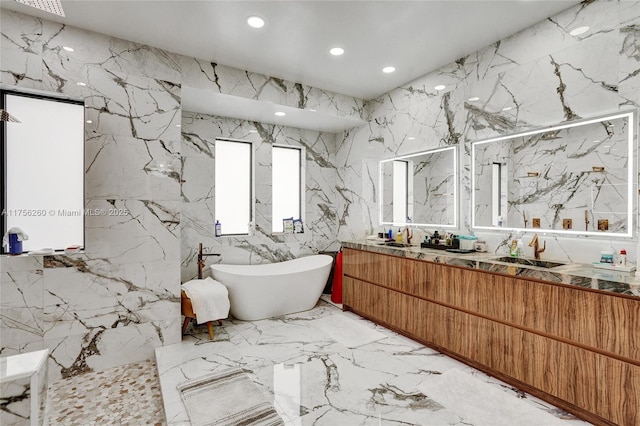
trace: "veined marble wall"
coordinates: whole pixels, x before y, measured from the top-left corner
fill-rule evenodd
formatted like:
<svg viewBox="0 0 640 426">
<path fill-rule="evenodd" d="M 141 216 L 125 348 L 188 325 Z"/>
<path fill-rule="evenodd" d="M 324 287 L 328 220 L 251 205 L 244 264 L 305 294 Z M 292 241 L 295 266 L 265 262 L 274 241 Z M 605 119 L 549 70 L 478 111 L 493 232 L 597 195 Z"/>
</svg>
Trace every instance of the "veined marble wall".
<svg viewBox="0 0 640 426">
<path fill-rule="evenodd" d="M 86 249 L 84 254 L 48 257 L 1 258 L 2 326 L 2 355 L 44 348 L 51 349 L 51 378 L 67 377 L 84 371 L 151 358 L 155 346 L 180 341 L 178 288 L 180 185 L 178 179 L 163 180 L 148 173 L 145 166 L 157 159 L 178 158 L 180 141 L 180 69 L 178 56 L 152 48 L 8 11 L 1 9 L 2 32 L 0 81 L 6 87 L 52 92 L 86 100 L 86 123 L 85 194 L 87 208 L 119 208 L 126 214 L 119 216 L 86 216 Z M 66 52 L 61 46 L 73 46 L 75 52 Z"/>
<path fill-rule="evenodd" d="M 204 252 L 219 253 L 221 257 L 208 257 L 206 263 L 256 264 L 277 262 L 328 250 L 339 250 L 339 245 L 336 239 L 336 213 L 333 205 L 336 171 L 334 166 L 335 134 L 324 133 L 187 112 L 183 112 L 182 177 L 184 181 L 182 187 L 182 282 L 196 277 L 198 244 L 203 242 Z M 255 233 L 250 236 L 232 236 L 215 237 L 214 196 L 213 180 L 215 168 L 214 143 L 216 137 L 237 139 L 253 142 L 255 151 Z M 272 144 L 303 147 L 306 153 L 305 172 L 305 199 L 304 234 L 272 234 L 271 173 Z M 205 276 L 210 275 L 209 271 L 205 270 Z"/>
<path fill-rule="evenodd" d="M 454 213 L 455 187 L 457 180 L 454 173 L 455 157 L 453 150 L 447 150 L 424 155 L 416 158 L 414 165 L 414 188 L 413 221 L 415 223 L 454 225 Z"/>
<path fill-rule="evenodd" d="M 5 88 L 46 92 L 82 99 L 86 102 L 86 135 L 85 181 L 87 208 L 117 208 L 128 212 L 123 216 L 90 216 L 86 222 L 86 250 L 82 255 L 39 257 L 0 257 L 0 356 L 46 348 L 50 348 L 49 380 L 152 358 L 155 347 L 181 341 L 179 287 L 182 278 L 191 278 L 196 272 L 194 257 L 198 241 L 223 254 L 222 261 L 254 263 L 279 260 L 320 250 L 337 248 L 335 223 L 339 220 L 332 205 L 336 173 L 332 156 L 335 149 L 335 135 L 186 114 L 184 135 L 178 125 L 182 122 L 181 89 L 183 85 L 205 90 L 362 119 L 363 101 L 353 98 L 172 53 L 163 50 L 47 21 L 0 8 L 0 83 Z M 257 233 L 254 237 L 214 239 L 210 220 L 213 167 L 211 151 L 206 142 L 218 136 L 249 139 L 257 143 Z M 267 225 L 269 217 L 270 148 L 272 142 L 306 147 L 306 233 L 301 235 L 271 236 Z M 0 424 L 10 424 L 28 417 L 27 385 L 11 388 L 11 403 L 0 407 Z M 152 173 L 156 161 L 172 164 L 177 170 L 165 176 Z M 74 52 L 64 51 L 62 46 L 73 46 Z"/>
<path fill-rule="evenodd" d="M 340 227 L 339 239 L 361 238 L 379 230 L 377 219 L 377 169 L 379 160 L 449 145 L 459 145 L 462 154 L 460 179 L 461 191 L 461 233 L 470 233 L 470 142 L 581 118 L 600 116 L 606 113 L 640 107 L 640 1 L 597 0 L 583 3 L 486 48 L 461 58 L 446 66 L 367 103 L 366 110 L 370 115 L 369 126 L 348 132 L 339 140 L 336 158 L 338 170 L 338 185 L 355 189 L 338 208 L 346 226 Z M 542 239 L 548 241 L 544 258 L 582 262 L 597 261 L 601 250 L 607 248 L 617 251 L 625 247 L 630 259 L 635 259 L 636 240 L 561 237 L 548 235 Z M 508 232 L 476 232 L 477 236 L 488 241 L 491 252 L 505 253 L 511 236 Z M 591 30 L 579 36 L 569 36 L 570 29 L 587 24 Z M 442 92 L 434 89 L 439 83 L 448 86 Z M 526 256 L 533 256 L 532 249 L 527 247 Z M 480 101 L 469 101 L 477 95 Z"/>
<path fill-rule="evenodd" d="M 50 349 L 49 380 L 151 358 L 155 347 L 180 341 L 179 265 L 180 259 L 180 183 L 178 178 L 164 179 L 148 173 L 147 166 L 154 160 L 179 159 L 181 107 L 180 98 L 180 57 L 160 50 L 0 9 L 1 38 L 0 43 L 0 81 L 5 88 L 49 92 L 86 100 L 86 118 L 93 122 L 85 124 L 85 195 L 87 208 L 118 208 L 123 214 L 86 216 L 86 248 L 84 254 L 40 257 L 0 257 L 0 352 L 2 356 L 45 348 Z M 27 386 L 23 386 L 0 412 L 0 422 L 7 425 L 28 417 Z M 67 53 L 61 46 L 72 46 L 76 51 Z M 64 185 L 63 181 L 42 184 Z"/>
<path fill-rule="evenodd" d="M 183 73 L 183 85 L 189 87 L 227 95 L 231 95 L 244 98 L 271 102 L 277 104 L 329 114 L 341 117 L 362 119 L 364 111 L 364 102 L 359 99 L 272 77 L 246 71 L 194 58 L 183 57 L 181 64 Z"/>
<path fill-rule="evenodd" d="M 497 215 L 492 211 L 494 162 L 501 163 L 508 178 L 502 190 L 508 194 L 503 213 L 503 227 L 531 228 L 533 219 L 538 218 L 542 229 L 563 229 L 563 220 L 570 219 L 574 225 L 568 229 L 593 232 L 598 231 L 598 220 L 608 220 L 607 231 L 621 233 L 629 231 L 627 224 L 628 176 L 630 163 L 628 156 L 629 123 L 627 119 L 618 118 L 559 130 L 475 145 L 475 156 L 474 160 L 476 178 L 475 185 L 475 224 L 482 226 L 495 226 Z"/>
</svg>

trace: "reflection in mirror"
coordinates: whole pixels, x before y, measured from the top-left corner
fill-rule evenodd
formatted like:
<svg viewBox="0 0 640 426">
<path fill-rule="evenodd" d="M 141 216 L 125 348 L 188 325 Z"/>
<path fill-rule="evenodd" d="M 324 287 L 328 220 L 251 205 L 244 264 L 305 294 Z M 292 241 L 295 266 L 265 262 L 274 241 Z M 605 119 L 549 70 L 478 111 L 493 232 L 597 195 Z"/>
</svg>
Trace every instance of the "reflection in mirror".
<svg viewBox="0 0 640 426">
<path fill-rule="evenodd" d="M 494 162 L 492 166 L 492 223 L 496 224 L 496 226 L 503 226 L 503 217 L 507 212 L 508 195 L 507 194 L 508 182 L 507 163 Z"/>
<path fill-rule="evenodd" d="M 635 117 L 631 111 L 595 119 L 578 121 L 542 129 L 471 143 L 472 185 L 472 226 L 476 229 L 494 229 L 502 227 L 514 230 L 539 229 L 546 232 L 588 235 L 632 236 L 634 132 Z"/>
<path fill-rule="evenodd" d="M 457 162 L 456 147 L 452 146 L 386 160 L 380 161 L 380 186 L 381 190 L 379 207 L 380 223 L 398 225 L 409 223 L 416 225 L 455 228 L 457 224 Z"/>
</svg>

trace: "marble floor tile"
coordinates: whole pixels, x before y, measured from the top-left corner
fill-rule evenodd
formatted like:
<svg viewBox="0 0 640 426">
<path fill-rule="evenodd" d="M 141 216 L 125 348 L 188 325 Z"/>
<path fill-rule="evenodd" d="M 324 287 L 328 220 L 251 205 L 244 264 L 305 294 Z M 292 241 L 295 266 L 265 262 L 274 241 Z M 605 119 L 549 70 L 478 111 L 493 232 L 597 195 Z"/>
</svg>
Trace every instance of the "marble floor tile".
<svg viewBox="0 0 640 426">
<path fill-rule="evenodd" d="M 209 341 L 206 327 L 190 328 L 182 343 L 156 348 L 156 358 L 164 405 L 168 425 L 189 425 L 189 420 L 176 387 L 181 382 L 232 367 L 242 367 L 263 392 L 270 397 L 286 425 L 495 425 L 508 424 L 512 425 L 544 423 L 571 426 L 587 424 L 555 407 L 449 357 L 349 312 L 343 312 L 324 298 L 310 311 L 254 322 L 224 320 L 222 326 L 215 326 L 215 341 Z M 361 332 L 365 326 L 378 338 L 351 349 L 338 340 L 351 333 Z M 341 321 L 341 327 L 352 325 L 353 329 L 335 333 L 324 323 L 334 315 L 350 320 Z M 469 388 L 482 390 L 479 396 L 469 392 Z M 523 412 L 528 413 L 526 421 L 521 417 Z M 504 409 L 511 406 L 521 409 Z"/>
</svg>

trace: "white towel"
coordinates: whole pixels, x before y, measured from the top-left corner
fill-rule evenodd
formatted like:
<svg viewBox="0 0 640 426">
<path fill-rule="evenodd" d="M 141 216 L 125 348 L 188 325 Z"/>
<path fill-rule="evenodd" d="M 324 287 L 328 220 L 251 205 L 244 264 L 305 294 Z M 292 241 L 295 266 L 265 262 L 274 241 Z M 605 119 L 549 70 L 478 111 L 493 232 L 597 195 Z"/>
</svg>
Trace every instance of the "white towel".
<svg viewBox="0 0 640 426">
<path fill-rule="evenodd" d="M 24 241 L 29 239 L 28 235 L 20 228 L 18 227 L 12 227 L 7 231 L 3 237 L 2 245 L 4 246 L 8 246 L 9 244 L 9 234 L 17 234 L 17 237 L 18 241 Z"/>
<path fill-rule="evenodd" d="M 229 313 L 230 305 L 227 288 L 219 282 L 209 277 L 203 279 L 198 279 L 189 281 L 182 284 L 182 288 L 191 300 L 193 310 L 197 318 L 197 323 L 199 324 L 220 319 L 227 318 Z"/>
</svg>

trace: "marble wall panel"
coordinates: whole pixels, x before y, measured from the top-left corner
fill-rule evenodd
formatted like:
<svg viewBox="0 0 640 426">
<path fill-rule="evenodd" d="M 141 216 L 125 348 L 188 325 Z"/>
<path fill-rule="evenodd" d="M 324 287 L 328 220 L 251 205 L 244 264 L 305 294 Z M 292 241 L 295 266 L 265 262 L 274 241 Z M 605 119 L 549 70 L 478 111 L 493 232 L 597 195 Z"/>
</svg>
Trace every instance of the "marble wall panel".
<svg viewBox="0 0 640 426">
<path fill-rule="evenodd" d="M 180 88 L 178 84 L 162 80 L 151 79 L 104 69 L 97 66 L 88 66 L 83 79 L 91 93 L 87 100 L 88 108 L 87 117 L 93 121 L 93 129 L 102 134 L 116 134 L 151 140 L 157 139 L 172 140 L 179 140 L 179 129 L 176 125 L 180 124 Z"/>
<path fill-rule="evenodd" d="M 180 55 L 150 46 L 112 37 L 106 37 L 101 34 L 49 21 L 43 21 L 42 35 L 39 40 L 43 47 L 43 55 L 45 62 L 53 64 L 60 69 L 78 68 L 82 65 L 92 65 L 123 74 L 129 74 L 166 81 L 181 82 Z M 63 46 L 73 47 L 73 52 L 64 51 Z"/>
<path fill-rule="evenodd" d="M 93 135 L 85 140 L 85 194 L 88 199 L 106 199 L 121 198 L 143 200 L 175 200 L 180 188 L 180 161 L 179 148 L 174 141 L 148 140 L 116 135 Z M 173 172 L 161 173 L 156 170 L 158 162 L 163 162 L 173 167 Z"/>
<path fill-rule="evenodd" d="M 179 277 L 175 268 L 163 261 L 151 263 L 138 263 L 114 265 L 102 260 L 81 260 L 74 256 L 49 256 L 46 261 L 49 267 L 44 270 L 44 278 L 47 286 L 44 293 L 43 325 L 45 329 L 45 339 L 58 338 L 72 334 L 82 334 L 97 328 L 110 328 L 173 319 L 179 316 L 178 290 L 175 284 Z"/>
<path fill-rule="evenodd" d="M 620 13 L 622 19 L 622 23 L 619 31 L 620 35 L 619 84 L 620 107 L 623 108 L 629 107 L 634 108 L 640 108 L 640 19 L 634 11 L 640 9 L 640 2 L 631 1 L 622 3 Z"/>
<path fill-rule="evenodd" d="M 639 2 L 596 1 L 583 3 L 477 52 L 473 53 L 367 103 L 366 108 L 370 115 L 369 125 L 345 133 L 338 139 L 336 161 L 339 186 L 347 187 L 356 191 L 346 197 L 339 193 L 336 198 L 339 220 L 339 239 L 360 238 L 382 230 L 375 215 L 377 204 L 371 201 L 377 189 L 370 189 L 373 181 L 377 187 L 377 169 L 368 163 L 450 144 L 460 144 L 461 226 L 460 233 L 473 233 L 470 222 L 470 148 L 468 142 L 557 123 L 570 119 L 588 118 L 638 105 L 638 36 Z M 580 239 L 551 235 L 545 257 L 591 263 L 604 245 L 618 251 L 622 244 L 629 254 L 629 259 L 635 259 L 635 242 L 605 239 Z M 513 235 L 503 232 L 478 234 L 488 241 L 491 250 L 504 251 Z M 589 25 L 592 30 L 580 36 L 569 36 L 569 30 L 584 24 Z M 446 88 L 439 92 L 434 89 L 435 84 L 446 84 Z M 477 95 L 481 100 L 474 102 L 468 99 Z"/>
<path fill-rule="evenodd" d="M 151 358 L 155 347 L 180 341 L 179 263 L 180 259 L 180 167 L 181 73 L 178 56 L 161 50 L 0 9 L 0 81 L 3 85 L 81 99 L 87 104 L 86 145 L 86 246 L 86 252 L 70 256 L 0 258 L 2 338 L 0 353 L 9 354 L 47 348 L 52 351 L 49 366 L 50 380 L 69 376 L 93 369 L 100 369 Z M 175 171 L 161 177 L 151 173 L 155 161 L 174 162 Z M 61 46 L 72 46 L 75 52 L 66 52 Z"/>
<path fill-rule="evenodd" d="M 88 202 L 87 209 L 96 215 L 85 215 L 86 254 L 91 257 L 108 259 L 114 263 L 126 263 L 163 260 L 169 262 L 179 259 L 179 249 L 178 244 L 180 232 L 179 228 L 180 218 L 180 203 L 176 201 L 132 200 L 115 200 L 95 200 Z"/>
<path fill-rule="evenodd" d="M 214 262 L 251 264 L 276 262 L 314 253 L 335 244 L 335 229 L 331 215 L 326 214 L 332 204 L 335 175 L 331 150 L 335 145 L 335 136 L 317 132 L 184 112 L 183 119 L 183 174 L 182 192 L 183 196 L 182 215 L 182 281 L 195 277 L 197 269 L 195 258 L 199 242 L 209 251 L 222 254 L 220 258 L 207 258 L 207 264 Z M 215 164 L 213 143 L 217 137 L 246 140 L 254 143 L 255 183 L 255 233 L 250 236 L 224 237 L 218 238 L 214 236 L 214 177 Z M 273 144 L 304 147 L 306 155 L 305 171 L 306 175 L 304 233 L 299 235 L 271 234 L 271 151 Z"/>
<path fill-rule="evenodd" d="M 16 51 L 8 51 L 3 49 L 0 53 L 0 82 L 3 84 L 24 89 L 37 89 L 41 87 L 42 81 L 42 62 L 39 55 L 32 53 Z"/>
<path fill-rule="evenodd" d="M 42 320 L 43 294 L 43 274 L 42 269 L 18 271 L 3 269 L 0 273 L 0 309 L 2 313 L 0 317 L 0 347 L 19 345 L 41 341 L 44 333 Z"/>
<path fill-rule="evenodd" d="M 186 57 L 182 57 L 181 63 L 183 80 L 185 86 L 256 100 L 260 100 L 302 109 L 314 109 L 315 111 L 339 116 L 360 119 L 364 119 L 364 102 L 359 99 L 327 91 L 265 75 L 246 71 L 205 60 Z"/>
<path fill-rule="evenodd" d="M 412 222 L 417 223 L 433 223 L 451 225 L 455 222 L 454 211 L 454 201 L 457 197 L 455 187 L 457 180 L 454 176 L 453 169 L 453 164 L 457 159 L 450 150 L 431 154 L 421 157 L 416 157 L 413 173 L 414 189 Z"/>
<path fill-rule="evenodd" d="M 96 327 L 83 334 L 76 334 L 45 340 L 45 345 L 50 348 L 50 363 L 56 366 L 53 372 L 49 371 L 49 380 L 53 381 L 63 378 L 68 378 L 89 371 L 100 371 L 118 365 L 142 361 L 153 357 L 154 349 L 159 346 L 176 343 L 181 340 L 180 331 L 180 317 L 165 321 L 157 321 L 137 324 L 118 325 L 110 328 Z"/>
</svg>

